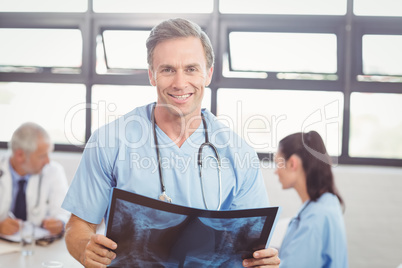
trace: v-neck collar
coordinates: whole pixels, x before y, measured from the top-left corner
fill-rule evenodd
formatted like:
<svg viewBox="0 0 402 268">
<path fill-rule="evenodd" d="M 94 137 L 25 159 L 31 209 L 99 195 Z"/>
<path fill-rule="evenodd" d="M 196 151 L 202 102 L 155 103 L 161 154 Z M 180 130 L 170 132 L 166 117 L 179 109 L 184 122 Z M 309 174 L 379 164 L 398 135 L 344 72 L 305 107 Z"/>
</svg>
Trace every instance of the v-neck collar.
<svg viewBox="0 0 402 268">
<path fill-rule="evenodd" d="M 168 147 L 172 149 L 179 154 L 187 154 L 192 155 L 196 149 L 197 152 L 200 145 L 205 142 L 205 134 L 204 125 L 202 121 L 198 127 L 184 142 L 181 147 L 178 147 L 174 141 L 155 123 L 155 133 L 156 133 L 159 146 L 159 149 L 163 149 Z M 152 119 L 153 110 L 156 104 L 156 101 L 150 105 L 149 115 L 149 119 L 151 123 L 151 129 L 152 127 L 152 123 L 153 117 Z M 204 109 L 200 112 L 203 113 Z"/>
<path fill-rule="evenodd" d="M 205 137 L 203 123 L 201 123 L 197 129 L 185 140 L 181 147 L 178 147 L 174 141 L 161 129 L 159 127 L 156 123 L 155 128 L 158 141 L 161 150 L 168 147 L 174 150 L 176 153 L 181 154 L 188 154 L 192 155 L 196 149 L 197 152 L 199 147 L 205 140 Z"/>
</svg>

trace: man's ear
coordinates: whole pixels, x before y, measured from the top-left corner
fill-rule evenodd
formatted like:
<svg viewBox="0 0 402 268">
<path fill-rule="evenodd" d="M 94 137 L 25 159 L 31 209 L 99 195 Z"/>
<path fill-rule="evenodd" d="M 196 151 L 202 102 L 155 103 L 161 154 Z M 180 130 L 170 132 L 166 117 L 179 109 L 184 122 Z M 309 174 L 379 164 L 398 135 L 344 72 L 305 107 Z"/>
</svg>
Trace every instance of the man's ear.
<svg viewBox="0 0 402 268">
<path fill-rule="evenodd" d="M 13 152 L 14 158 L 18 161 L 16 162 L 23 163 L 25 161 L 26 157 L 26 153 L 21 149 L 18 149 Z"/>
<path fill-rule="evenodd" d="M 207 69 L 207 77 L 205 86 L 208 87 L 211 82 L 213 74 L 213 71 L 214 69 L 212 65 L 211 69 L 210 67 L 208 71 Z"/>
<path fill-rule="evenodd" d="M 152 86 L 156 86 L 156 81 L 152 71 L 150 70 L 152 69 L 148 69 L 148 74 L 150 82 Z"/>
</svg>

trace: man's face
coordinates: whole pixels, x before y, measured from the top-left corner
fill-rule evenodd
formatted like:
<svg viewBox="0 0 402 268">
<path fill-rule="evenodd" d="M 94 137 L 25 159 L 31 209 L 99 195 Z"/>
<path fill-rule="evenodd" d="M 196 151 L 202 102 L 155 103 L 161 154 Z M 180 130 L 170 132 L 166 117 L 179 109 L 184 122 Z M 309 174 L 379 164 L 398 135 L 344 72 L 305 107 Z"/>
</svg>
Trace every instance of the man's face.
<svg viewBox="0 0 402 268">
<path fill-rule="evenodd" d="M 23 164 L 22 163 L 22 167 L 27 174 L 39 174 L 45 165 L 49 163 L 49 153 L 51 149 L 51 146 L 41 138 L 40 138 L 38 142 L 38 146 L 36 150 L 33 152 L 29 154 L 25 154 L 25 160 Z"/>
<path fill-rule="evenodd" d="M 175 116 L 182 116 L 189 117 L 200 114 L 201 110 L 201 105 L 204 93 L 204 88 L 209 85 L 212 77 L 213 67 L 207 69 L 204 50 L 201 41 L 195 37 L 186 37 L 167 40 L 160 43 L 155 47 L 153 54 L 153 70 L 149 70 L 149 76 L 151 84 L 157 87 L 158 99 L 158 104 L 165 108 L 167 112 Z"/>
</svg>

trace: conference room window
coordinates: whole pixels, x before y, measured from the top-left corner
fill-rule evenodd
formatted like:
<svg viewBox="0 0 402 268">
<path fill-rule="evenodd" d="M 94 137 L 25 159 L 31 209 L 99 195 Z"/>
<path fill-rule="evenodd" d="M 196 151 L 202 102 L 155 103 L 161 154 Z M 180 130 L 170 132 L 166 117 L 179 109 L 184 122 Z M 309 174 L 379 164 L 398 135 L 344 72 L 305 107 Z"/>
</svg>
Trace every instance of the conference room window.
<svg viewBox="0 0 402 268">
<path fill-rule="evenodd" d="M 229 47 L 230 71 L 241 72 L 263 72 L 274 75 L 279 79 L 295 79 L 318 80 L 337 80 L 337 39 L 335 34 L 323 33 L 305 33 L 241 32 L 234 31 L 229 34 Z"/>
<path fill-rule="evenodd" d="M 221 13 L 232 14 L 283 14 L 306 15 L 344 15 L 346 12 L 346 0 L 328 0 L 324 1 L 320 0 L 273 0 L 269 1 L 263 0 L 250 0 L 246 1 L 242 0 L 219 0 L 219 9 Z"/>
<path fill-rule="evenodd" d="M 46 73 L 44 72 L 57 73 L 80 73 L 82 62 L 82 38 L 80 30 L 76 29 L 37 29 L 15 28 L 0 28 L 0 61 L 0 72 Z"/>
<path fill-rule="evenodd" d="M 62 13 L 71 12 L 83 12 L 87 11 L 88 4 L 87 0 L 67 0 L 69 1 L 61 0 L 11 0 L 13 1 L 7 0 L 0 0 L 0 12 L 64 12 Z"/>
<path fill-rule="evenodd" d="M 97 38 L 97 61 L 96 70 L 98 74 L 113 74 L 117 73 L 124 74 L 148 74 L 147 52 L 145 44 L 147 38 L 150 32 L 149 30 L 104 30 Z"/>
<path fill-rule="evenodd" d="M 172 0 L 168 1 L 160 0 L 149 0 L 145 1 L 141 0 L 134 0 L 130 1 L 124 0 L 116 0 L 112 1 L 106 0 L 93 0 L 93 8 L 95 12 L 102 13 L 211 13 L 213 9 L 213 0 L 192 1 L 184 0 Z"/>
<path fill-rule="evenodd" d="M 0 125 L 4 126 L 0 132 L 0 141 L 9 141 L 14 130 L 23 123 L 29 121 L 35 122 L 43 126 L 49 133 L 54 143 L 59 144 L 68 144 L 76 146 L 82 146 L 85 142 L 85 110 L 86 94 L 85 85 L 81 84 L 43 83 L 0 82 L 0 120 Z"/>
<path fill-rule="evenodd" d="M 112 85 L 94 85 L 92 88 L 92 96 L 91 111 L 92 119 L 91 132 L 95 131 L 96 129 L 119 118 L 123 115 L 131 111 L 136 107 L 145 105 L 156 100 L 156 91 L 153 87 L 149 86 Z"/>
<path fill-rule="evenodd" d="M 351 124 L 349 146 L 349 152 L 350 156 L 355 157 L 398 159 L 402 159 L 402 145 L 401 141 L 402 133 L 402 94 L 382 93 L 366 93 L 354 92 L 351 96 Z"/>
<path fill-rule="evenodd" d="M 402 82 L 402 35 L 389 35 L 367 34 L 362 37 L 362 48 L 363 75 L 358 76 L 358 81 L 375 82 Z"/>
<path fill-rule="evenodd" d="M 394 16 L 402 16 L 402 1 L 394 0 L 384 0 L 380 1 L 376 0 L 354 0 L 353 5 L 354 9 L 353 10 L 354 14 L 358 16 L 383 16 L 387 17 Z"/>
<path fill-rule="evenodd" d="M 283 138 L 288 135 L 295 132 L 306 132 L 314 130 L 320 133 L 325 141 L 328 152 L 332 156 L 339 156 L 341 153 L 344 100 L 342 92 L 315 91 L 297 90 L 271 90 L 249 89 L 222 88 L 218 90 L 218 108 L 217 115 L 219 120 L 231 128 L 248 143 L 260 153 L 276 153 L 279 141 Z"/>
</svg>

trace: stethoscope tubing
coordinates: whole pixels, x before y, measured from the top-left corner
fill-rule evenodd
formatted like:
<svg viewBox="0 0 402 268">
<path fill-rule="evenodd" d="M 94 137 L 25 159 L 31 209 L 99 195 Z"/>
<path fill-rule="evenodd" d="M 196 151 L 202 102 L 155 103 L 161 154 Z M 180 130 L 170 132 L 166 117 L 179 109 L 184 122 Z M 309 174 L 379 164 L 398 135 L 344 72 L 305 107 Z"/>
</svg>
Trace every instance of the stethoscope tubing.
<svg viewBox="0 0 402 268">
<path fill-rule="evenodd" d="M 295 220 L 298 222 L 300 222 L 301 218 L 302 217 L 300 217 L 304 210 L 310 205 L 311 201 L 310 199 L 307 203 L 300 211 L 294 219 Z"/>
<path fill-rule="evenodd" d="M 222 190 L 221 167 L 221 160 L 217 148 L 213 144 L 209 142 L 207 125 L 203 113 L 201 113 L 205 136 L 205 142 L 201 144 L 198 151 L 197 160 L 199 171 L 203 201 L 206 208 L 209 209 L 206 201 L 203 182 L 202 171 L 203 160 L 202 156 L 203 148 L 206 147 L 210 147 L 215 153 L 216 157 L 210 156 L 205 157 L 204 159 L 210 157 L 216 160 L 218 165 L 218 171 L 219 193 L 219 200 L 217 210 L 220 210 L 222 202 Z M 152 109 L 151 118 L 153 130 L 154 140 L 156 151 L 158 163 L 158 168 L 161 187 L 162 194 L 160 195 L 159 199 L 171 203 L 172 199 L 166 194 L 166 188 L 161 167 L 161 159 L 159 150 L 159 146 L 156 132 L 155 117 L 155 111 L 156 103 Z"/>
</svg>

